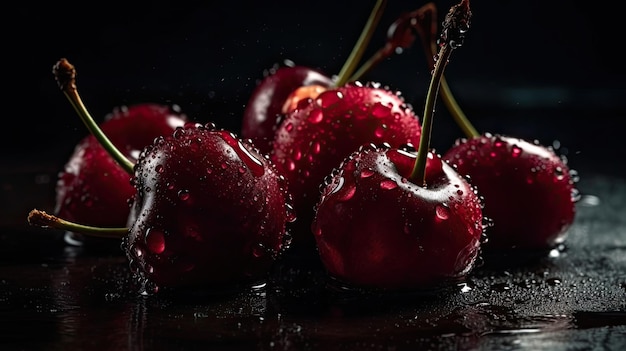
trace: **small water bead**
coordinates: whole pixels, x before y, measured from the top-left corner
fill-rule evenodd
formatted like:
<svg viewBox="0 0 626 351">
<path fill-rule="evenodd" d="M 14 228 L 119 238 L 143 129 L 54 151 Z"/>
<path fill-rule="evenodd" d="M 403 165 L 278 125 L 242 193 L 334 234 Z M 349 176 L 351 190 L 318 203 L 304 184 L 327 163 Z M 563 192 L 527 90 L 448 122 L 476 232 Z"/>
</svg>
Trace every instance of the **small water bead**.
<svg viewBox="0 0 626 351">
<path fill-rule="evenodd" d="M 290 122 L 285 125 L 285 129 L 287 132 L 291 132 L 293 129 L 293 124 Z"/>
<path fill-rule="evenodd" d="M 575 183 L 576 183 L 580 181 L 580 177 L 577 170 L 575 170 L 571 169 L 570 171 L 569 169 L 569 173 L 571 180 Z"/>
<path fill-rule="evenodd" d="M 438 219 L 442 220 L 446 220 L 448 219 L 450 214 L 450 209 L 446 206 L 448 205 L 442 204 L 444 205 L 437 205 L 435 208 L 435 213 Z"/>
<path fill-rule="evenodd" d="M 353 197 L 356 192 L 356 187 L 353 185 L 351 185 L 347 187 L 339 194 L 339 200 L 342 201 L 347 201 L 353 198 Z"/>
<path fill-rule="evenodd" d="M 182 201 L 186 201 L 190 198 L 190 194 L 188 190 L 184 189 L 180 190 L 179 190 L 177 194 L 178 198 Z"/>
<path fill-rule="evenodd" d="M 381 189 L 386 190 L 390 190 L 394 189 L 398 187 L 398 184 L 393 180 L 389 179 L 385 179 L 380 182 L 380 185 Z"/>
<path fill-rule="evenodd" d="M 287 203 L 285 204 L 286 214 L 286 221 L 290 223 L 294 222 L 297 218 L 295 210 L 291 204 Z"/>
<path fill-rule="evenodd" d="M 547 285 L 554 286 L 561 285 L 562 282 L 560 278 L 550 278 L 545 281 L 549 284 Z"/>
<path fill-rule="evenodd" d="M 146 231 L 145 238 L 145 243 L 149 251 L 155 254 L 160 254 L 164 252 L 165 248 L 165 236 L 163 231 L 154 228 L 150 228 Z"/>
<path fill-rule="evenodd" d="M 390 115 L 391 111 L 392 105 L 385 105 L 379 102 L 377 102 L 372 106 L 371 111 L 371 115 L 377 118 L 384 118 Z"/>
<path fill-rule="evenodd" d="M 360 176 L 362 178 L 367 178 L 373 175 L 374 173 L 374 171 L 370 169 L 363 169 L 362 171 L 361 169 Z"/>
<path fill-rule="evenodd" d="M 154 267 L 151 265 L 147 263 L 144 266 L 144 271 L 149 274 L 153 274 L 154 272 Z"/>
<path fill-rule="evenodd" d="M 312 146 L 312 152 L 315 154 L 319 154 L 321 150 L 321 146 L 320 142 L 316 141 Z"/>
<path fill-rule="evenodd" d="M 322 110 L 320 109 L 313 109 L 309 114 L 308 118 L 309 122 L 313 123 L 314 124 L 320 123 L 323 119 L 324 121 L 324 116 Z"/>
<path fill-rule="evenodd" d="M 559 167 L 556 167 L 554 170 L 555 182 L 559 182 L 563 180 L 565 177 L 563 168 Z"/>
<path fill-rule="evenodd" d="M 513 145 L 511 150 L 512 156 L 513 157 L 515 158 L 520 156 L 522 153 L 522 148 L 517 145 Z"/>
<path fill-rule="evenodd" d="M 256 258 L 258 258 L 262 257 L 266 254 L 266 250 L 262 243 L 258 243 L 257 246 L 256 244 L 252 250 L 252 255 Z"/>
<path fill-rule="evenodd" d="M 338 177 L 335 182 L 333 179 L 334 188 L 331 190 L 330 194 L 333 194 L 338 192 L 342 188 L 345 181 L 346 180 L 342 177 Z"/>
<path fill-rule="evenodd" d="M 299 150 L 294 150 L 293 153 L 293 159 L 297 161 L 301 159 L 302 157 L 302 152 L 298 149 Z"/>
<path fill-rule="evenodd" d="M 387 125 L 383 124 L 378 126 L 377 126 L 374 132 L 375 137 L 380 138 L 384 137 L 385 133 L 387 129 Z"/>
<path fill-rule="evenodd" d="M 338 103 L 342 100 L 344 96 L 342 92 L 337 90 L 333 90 L 335 91 L 329 91 L 320 95 L 316 100 L 317 105 L 322 107 L 323 108 L 328 108 Z"/>
<path fill-rule="evenodd" d="M 571 191 L 571 201 L 575 203 L 579 202 L 580 201 L 582 197 L 580 192 L 577 188 L 573 188 Z M 599 204 L 599 198 L 598 198 L 594 196 L 592 197 L 587 197 L 587 201 L 584 205 L 591 206 L 595 206 Z M 591 199 L 596 200 L 592 202 L 588 201 Z"/>
</svg>

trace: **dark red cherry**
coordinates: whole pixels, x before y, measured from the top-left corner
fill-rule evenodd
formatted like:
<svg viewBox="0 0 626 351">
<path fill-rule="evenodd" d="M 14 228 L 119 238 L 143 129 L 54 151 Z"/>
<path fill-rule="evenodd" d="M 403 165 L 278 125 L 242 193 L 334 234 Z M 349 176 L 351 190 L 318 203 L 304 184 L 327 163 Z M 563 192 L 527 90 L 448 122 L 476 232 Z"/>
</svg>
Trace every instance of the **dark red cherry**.
<svg viewBox="0 0 626 351">
<path fill-rule="evenodd" d="M 114 161 L 91 133 L 77 145 L 63 169 L 59 174 L 56 186 L 56 202 L 55 213 L 59 216 L 75 222 L 105 227 L 123 227 L 126 223 L 130 209 L 130 201 L 135 192 L 130 182 L 130 175 Z M 143 148 L 159 136 L 171 134 L 177 126 L 182 126 L 188 118 L 176 107 L 150 103 L 115 108 L 99 126 L 105 132 L 113 143 L 128 159 L 135 161 Z"/>
<path fill-rule="evenodd" d="M 303 100 L 297 108 L 286 116 L 277 130 L 270 157 L 280 172 L 287 179 L 289 190 L 293 197 L 300 227 L 305 229 L 294 232 L 294 246 L 300 238 L 313 244 L 310 227 L 314 212 L 314 205 L 319 199 L 319 189 L 324 179 L 346 157 L 363 145 L 372 143 L 379 144 L 385 143 L 397 147 L 408 144 L 418 145 L 421 132 L 419 119 L 400 94 L 373 83 L 364 85 L 357 82 L 323 92 L 315 99 Z"/>
<path fill-rule="evenodd" d="M 549 249 L 564 241 L 575 216 L 575 204 L 578 198 L 578 192 L 575 187 L 575 174 L 568 166 L 565 159 L 558 156 L 552 148 L 518 138 L 487 133 L 477 137 L 459 140 L 444 156 L 462 174 L 469 176 L 472 183 L 484 198 L 484 215 L 494 222 L 488 233 L 488 241 L 484 246 L 486 251 L 506 249 Z"/>
<path fill-rule="evenodd" d="M 242 123 L 241 137 L 252 140 L 262 153 L 269 153 L 276 129 L 282 117 L 288 110 L 287 100 L 294 91 L 302 87 L 328 87 L 332 85 L 332 79 L 317 70 L 303 66 L 281 66 L 267 71 L 263 79 L 255 88 L 245 108 Z"/>
<path fill-rule="evenodd" d="M 482 204 L 471 185 L 449 165 L 441 160 L 439 155 L 429 153 L 425 170 L 426 186 L 411 179 L 411 173 L 416 160 L 414 153 L 399 149 L 365 147 L 347 158 L 325 183 L 317 210 L 313 228 L 321 260 L 331 276 L 348 285 L 381 289 L 432 289 L 464 278 L 474 266 L 479 250 L 483 229 Z"/>
<path fill-rule="evenodd" d="M 123 245 L 132 267 L 149 290 L 155 287 L 220 287 L 227 285 L 254 282 L 263 278 L 276 258 L 287 248 L 289 238 L 285 224 L 294 219 L 284 182 L 268 159 L 252 146 L 228 131 L 215 129 L 212 125 L 202 126 L 189 123 L 185 128 L 178 128 L 172 135 L 159 138 L 143 151 L 135 167 L 133 182 L 137 192 L 128 222 L 129 234 Z"/>
</svg>

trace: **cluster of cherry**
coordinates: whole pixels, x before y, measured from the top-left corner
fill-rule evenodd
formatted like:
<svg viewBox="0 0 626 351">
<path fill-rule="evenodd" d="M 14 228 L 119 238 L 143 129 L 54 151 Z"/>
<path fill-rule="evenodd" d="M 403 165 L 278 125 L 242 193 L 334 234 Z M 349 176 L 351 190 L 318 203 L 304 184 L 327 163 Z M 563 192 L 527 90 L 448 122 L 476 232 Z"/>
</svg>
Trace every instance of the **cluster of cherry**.
<svg viewBox="0 0 626 351">
<path fill-rule="evenodd" d="M 313 251 L 332 277 L 352 286 L 381 289 L 426 289 L 467 276 L 482 252 L 509 250 L 547 250 L 563 242 L 575 216 L 576 176 L 564 157 L 558 156 L 552 148 L 510 136 L 477 132 L 457 107 L 450 109 L 466 134 L 441 156 L 429 148 L 433 111 L 439 92 L 450 107 L 456 104 L 442 75 L 453 50 L 461 46 L 470 23 L 469 1 L 463 0 L 448 11 L 439 35 L 434 37 L 430 21 L 437 16 L 432 3 L 401 17 L 390 27 L 388 44 L 356 74 L 351 68 L 333 78 L 304 66 L 283 66 L 270 71 L 256 88 L 243 113 L 241 136 L 210 124 L 192 123 L 181 110 L 150 103 L 117 109 L 101 124 L 94 123 L 76 90 L 75 67 L 63 58 L 53 67 L 57 82 L 91 132 L 78 146 L 58 179 L 55 216 L 35 209 L 29 215 L 30 224 L 94 236 L 120 239 L 131 268 L 146 289 L 154 293 L 160 287 L 208 287 L 257 281 L 265 277 L 273 263 L 289 250 Z M 432 66 L 432 76 L 421 119 L 399 93 L 374 82 L 362 83 L 357 79 L 400 46 L 412 44 L 414 32 L 420 34 Z M 384 2 L 378 1 L 362 37 L 367 38 L 380 15 Z"/>
</svg>

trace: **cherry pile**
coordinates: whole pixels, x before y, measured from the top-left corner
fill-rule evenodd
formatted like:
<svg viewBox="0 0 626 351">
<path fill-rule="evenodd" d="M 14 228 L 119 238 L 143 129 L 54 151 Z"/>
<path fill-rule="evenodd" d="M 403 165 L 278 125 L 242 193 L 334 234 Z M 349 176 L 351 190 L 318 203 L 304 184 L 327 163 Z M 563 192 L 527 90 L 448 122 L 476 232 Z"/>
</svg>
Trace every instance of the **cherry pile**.
<svg viewBox="0 0 626 351">
<path fill-rule="evenodd" d="M 52 69 L 60 87 L 92 134 L 80 142 L 58 179 L 55 215 L 35 209 L 29 215 L 30 224 L 119 241 L 132 270 L 145 293 L 154 293 L 160 288 L 211 288 L 255 284 L 267 278 L 273 265 L 287 253 L 319 259 L 331 278 L 349 287 L 386 290 L 428 290 L 463 280 L 475 267 L 483 251 L 529 250 L 542 252 L 563 242 L 575 215 L 576 192 L 574 171 L 552 149 L 514 137 L 488 133 L 478 134 L 456 105 L 443 74 L 454 50 L 463 46 L 472 15 L 468 0 L 463 0 L 448 11 L 438 37 L 432 21 L 438 17 L 432 4 L 402 15 L 389 29 L 387 44 L 356 70 L 364 49 L 386 3 L 378 1 L 349 60 L 340 73 L 332 78 L 316 69 L 295 65 L 275 68 L 256 86 L 242 114 L 241 137 L 212 123 L 191 122 L 183 113 L 155 104 L 129 106 L 98 126 L 82 102 L 76 88 L 75 67 L 63 58 Z M 430 58 L 431 80 L 421 115 L 399 93 L 381 82 L 359 80 L 397 48 L 410 46 L 418 34 Z M 430 148 L 434 112 L 439 93 L 467 136 L 459 139 L 443 156 Z"/>
</svg>

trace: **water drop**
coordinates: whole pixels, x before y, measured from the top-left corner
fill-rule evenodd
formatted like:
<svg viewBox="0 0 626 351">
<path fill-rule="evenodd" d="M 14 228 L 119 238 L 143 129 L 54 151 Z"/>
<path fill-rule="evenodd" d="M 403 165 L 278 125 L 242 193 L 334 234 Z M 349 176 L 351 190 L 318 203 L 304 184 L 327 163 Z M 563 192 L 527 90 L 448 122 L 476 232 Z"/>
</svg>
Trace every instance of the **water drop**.
<svg viewBox="0 0 626 351">
<path fill-rule="evenodd" d="M 374 173 L 374 171 L 370 169 L 363 169 L 360 173 L 360 177 L 363 178 L 367 178 L 373 175 Z"/>
<path fill-rule="evenodd" d="M 378 138 L 382 138 L 385 134 L 385 130 L 386 132 L 387 126 L 384 124 L 378 126 L 377 127 L 374 132 L 374 135 Z"/>
<path fill-rule="evenodd" d="M 265 250 L 262 244 L 260 243 L 254 247 L 252 251 L 252 253 L 255 258 L 259 258 L 263 256 L 265 254 Z"/>
<path fill-rule="evenodd" d="M 371 112 L 372 116 L 373 116 L 377 118 L 383 118 L 391 114 L 391 108 L 388 106 L 386 106 L 379 102 L 376 102 L 372 107 Z"/>
<path fill-rule="evenodd" d="M 380 182 L 380 187 L 385 190 L 391 190 L 397 187 L 398 185 L 396 182 L 390 179 L 386 179 Z"/>
<path fill-rule="evenodd" d="M 577 190 L 575 196 L 580 199 L 580 204 L 583 206 L 592 207 L 600 205 L 600 201 L 601 202 L 599 197 L 594 195 L 587 195 L 581 196 L 579 191 Z M 572 196 L 573 200 L 576 197 Z"/>
<path fill-rule="evenodd" d="M 323 113 L 321 109 L 315 109 L 310 112 L 308 119 L 311 123 L 316 124 L 322 121 L 323 119 Z"/>
<path fill-rule="evenodd" d="M 165 236 L 163 232 L 153 228 L 147 230 L 145 237 L 145 243 L 149 251 L 156 254 L 160 254 L 164 252 L 165 248 Z"/>
<path fill-rule="evenodd" d="M 522 148 L 516 145 L 513 145 L 512 150 L 512 157 L 516 157 L 515 158 L 520 156 L 522 152 Z"/>
<path fill-rule="evenodd" d="M 320 106 L 324 108 L 328 108 L 340 102 L 343 98 L 343 93 L 335 90 L 336 91 L 329 91 L 326 93 L 321 94 L 316 101 L 316 103 Z"/>
<path fill-rule="evenodd" d="M 552 286 L 560 285 L 562 282 L 560 278 L 550 278 L 546 280 L 547 283 Z"/>
<path fill-rule="evenodd" d="M 448 209 L 447 205 L 443 204 L 444 205 L 437 205 L 435 209 L 435 211 L 437 218 L 441 220 L 444 220 L 448 219 L 450 212 L 449 207 Z"/>
<path fill-rule="evenodd" d="M 188 190 L 184 189 L 183 190 L 179 190 L 177 196 L 178 194 L 178 198 L 182 201 L 185 201 L 189 199 L 190 198 L 190 194 Z"/>
</svg>

